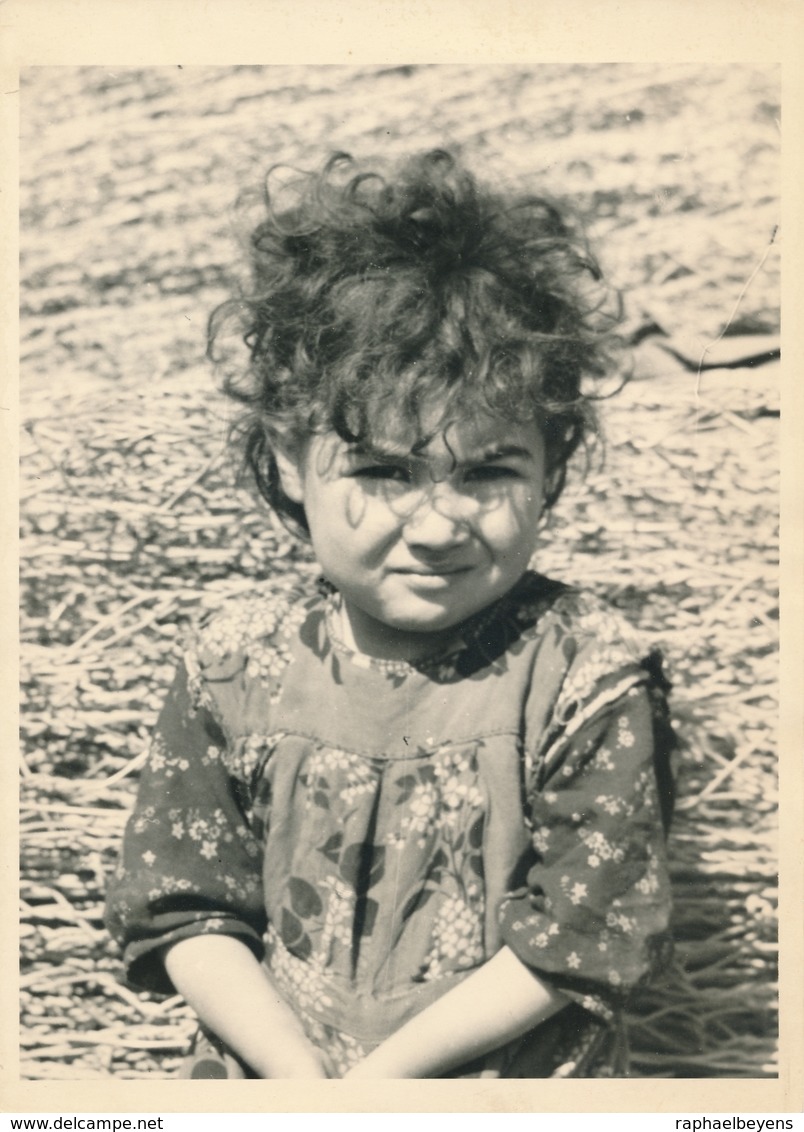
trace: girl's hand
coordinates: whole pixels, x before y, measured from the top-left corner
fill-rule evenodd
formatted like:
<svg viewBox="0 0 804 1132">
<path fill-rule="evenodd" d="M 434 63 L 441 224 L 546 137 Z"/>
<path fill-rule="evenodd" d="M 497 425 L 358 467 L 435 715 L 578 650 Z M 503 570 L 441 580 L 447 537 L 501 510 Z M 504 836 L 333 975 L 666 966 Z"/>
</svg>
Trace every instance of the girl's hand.
<svg viewBox="0 0 804 1132">
<path fill-rule="evenodd" d="M 345 1079 L 411 1079 L 438 1078 L 453 1069 L 497 1049 L 543 1022 L 568 1002 L 564 995 L 542 981 L 505 946 L 495 956 L 390 1036 L 345 1075 Z"/>
<path fill-rule="evenodd" d="M 373 1070 L 374 1063 L 370 1062 L 367 1064 L 365 1059 L 358 1063 L 343 1075 L 343 1080 L 362 1079 L 389 1079 L 387 1074 L 377 1071 L 376 1066 Z"/>
</svg>

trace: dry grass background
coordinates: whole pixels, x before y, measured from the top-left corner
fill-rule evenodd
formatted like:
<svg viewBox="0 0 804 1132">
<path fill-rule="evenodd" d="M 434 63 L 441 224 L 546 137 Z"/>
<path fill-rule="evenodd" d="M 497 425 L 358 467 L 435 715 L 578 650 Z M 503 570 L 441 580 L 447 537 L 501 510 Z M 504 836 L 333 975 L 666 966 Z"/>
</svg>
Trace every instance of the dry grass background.
<svg viewBox="0 0 804 1132">
<path fill-rule="evenodd" d="M 778 75 L 745 67 L 660 66 L 516 66 L 31 69 L 22 76 L 22 349 L 23 441 L 22 1061 L 25 1078 L 161 1077 L 172 1073 L 194 1024 L 180 999 L 154 1000 L 124 987 L 118 954 L 101 927 L 102 898 L 153 720 L 170 677 L 176 636 L 187 619 L 262 576 L 312 569 L 306 555 L 235 484 L 224 444 L 228 414 L 203 358 L 205 322 L 238 261 L 231 201 L 274 160 L 314 164 L 332 147 L 363 155 L 457 143 L 476 171 L 571 194 L 588 216 L 614 280 L 625 289 L 634 347 L 635 380 L 606 407 L 607 463 L 571 485 L 547 531 L 539 566 L 605 594 L 666 654 L 675 684 L 674 709 L 680 737 L 680 799 L 671 845 L 676 892 L 674 967 L 633 1007 L 633 1074 L 660 1077 L 759 1077 L 775 1075 L 776 738 L 778 366 L 774 359 L 779 264 L 771 234 L 778 219 Z M 764 364 L 738 364 L 754 352 Z"/>
</svg>

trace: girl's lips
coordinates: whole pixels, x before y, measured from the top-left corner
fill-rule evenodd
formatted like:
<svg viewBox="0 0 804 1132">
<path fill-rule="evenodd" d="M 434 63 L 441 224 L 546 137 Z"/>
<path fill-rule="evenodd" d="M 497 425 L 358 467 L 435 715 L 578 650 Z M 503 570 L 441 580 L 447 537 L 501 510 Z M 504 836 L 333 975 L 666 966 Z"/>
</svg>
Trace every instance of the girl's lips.
<svg viewBox="0 0 804 1132">
<path fill-rule="evenodd" d="M 419 577 L 444 577 L 467 572 L 473 567 L 466 565 L 462 566 L 439 568 L 401 568 L 396 570 L 397 573 Z"/>
<path fill-rule="evenodd" d="M 404 577 L 412 586 L 432 587 L 447 586 L 460 577 L 471 571 L 472 567 L 462 566 L 462 567 L 439 569 L 403 569 L 395 572 Z"/>
</svg>

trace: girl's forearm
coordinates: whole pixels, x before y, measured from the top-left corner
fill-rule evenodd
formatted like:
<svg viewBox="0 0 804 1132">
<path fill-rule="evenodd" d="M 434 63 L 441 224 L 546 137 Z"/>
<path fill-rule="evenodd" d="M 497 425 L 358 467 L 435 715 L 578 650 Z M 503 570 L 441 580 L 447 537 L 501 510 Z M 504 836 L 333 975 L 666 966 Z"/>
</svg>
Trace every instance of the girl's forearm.
<svg viewBox="0 0 804 1132">
<path fill-rule="evenodd" d="M 346 1075 L 350 1078 L 416 1078 L 437 1077 L 518 1037 L 548 1018 L 569 1002 L 566 997 L 539 979 L 505 946 L 501 951 L 465 980 L 433 1003 L 387 1039 Z"/>
<path fill-rule="evenodd" d="M 271 983 L 264 969 L 249 948 L 237 938 L 221 935 L 199 935 L 178 942 L 167 949 L 164 956 L 165 967 L 176 989 L 193 1008 L 203 1023 L 244 1060 L 260 1078 L 325 1078 L 326 1074 L 317 1052 L 305 1035 L 299 1021 Z"/>
</svg>

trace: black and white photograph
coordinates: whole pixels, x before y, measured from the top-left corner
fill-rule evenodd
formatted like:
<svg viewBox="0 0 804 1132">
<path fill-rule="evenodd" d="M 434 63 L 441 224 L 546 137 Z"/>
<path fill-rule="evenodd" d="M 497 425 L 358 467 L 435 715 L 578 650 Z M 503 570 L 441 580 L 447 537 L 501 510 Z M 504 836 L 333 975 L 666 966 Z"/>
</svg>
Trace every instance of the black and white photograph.
<svg viewBox="0 0 804 1132">
<path fill-rule="evenodd" d="M 20 69 L 20 1082 L 97 1084 L 220 1080 L 479 1081 L 552 1080 L 621 1082 L 779 1080 L 779 551 L 782 70 L 768 62 L 525 62 L 34 64 Z"/>
</svg>

